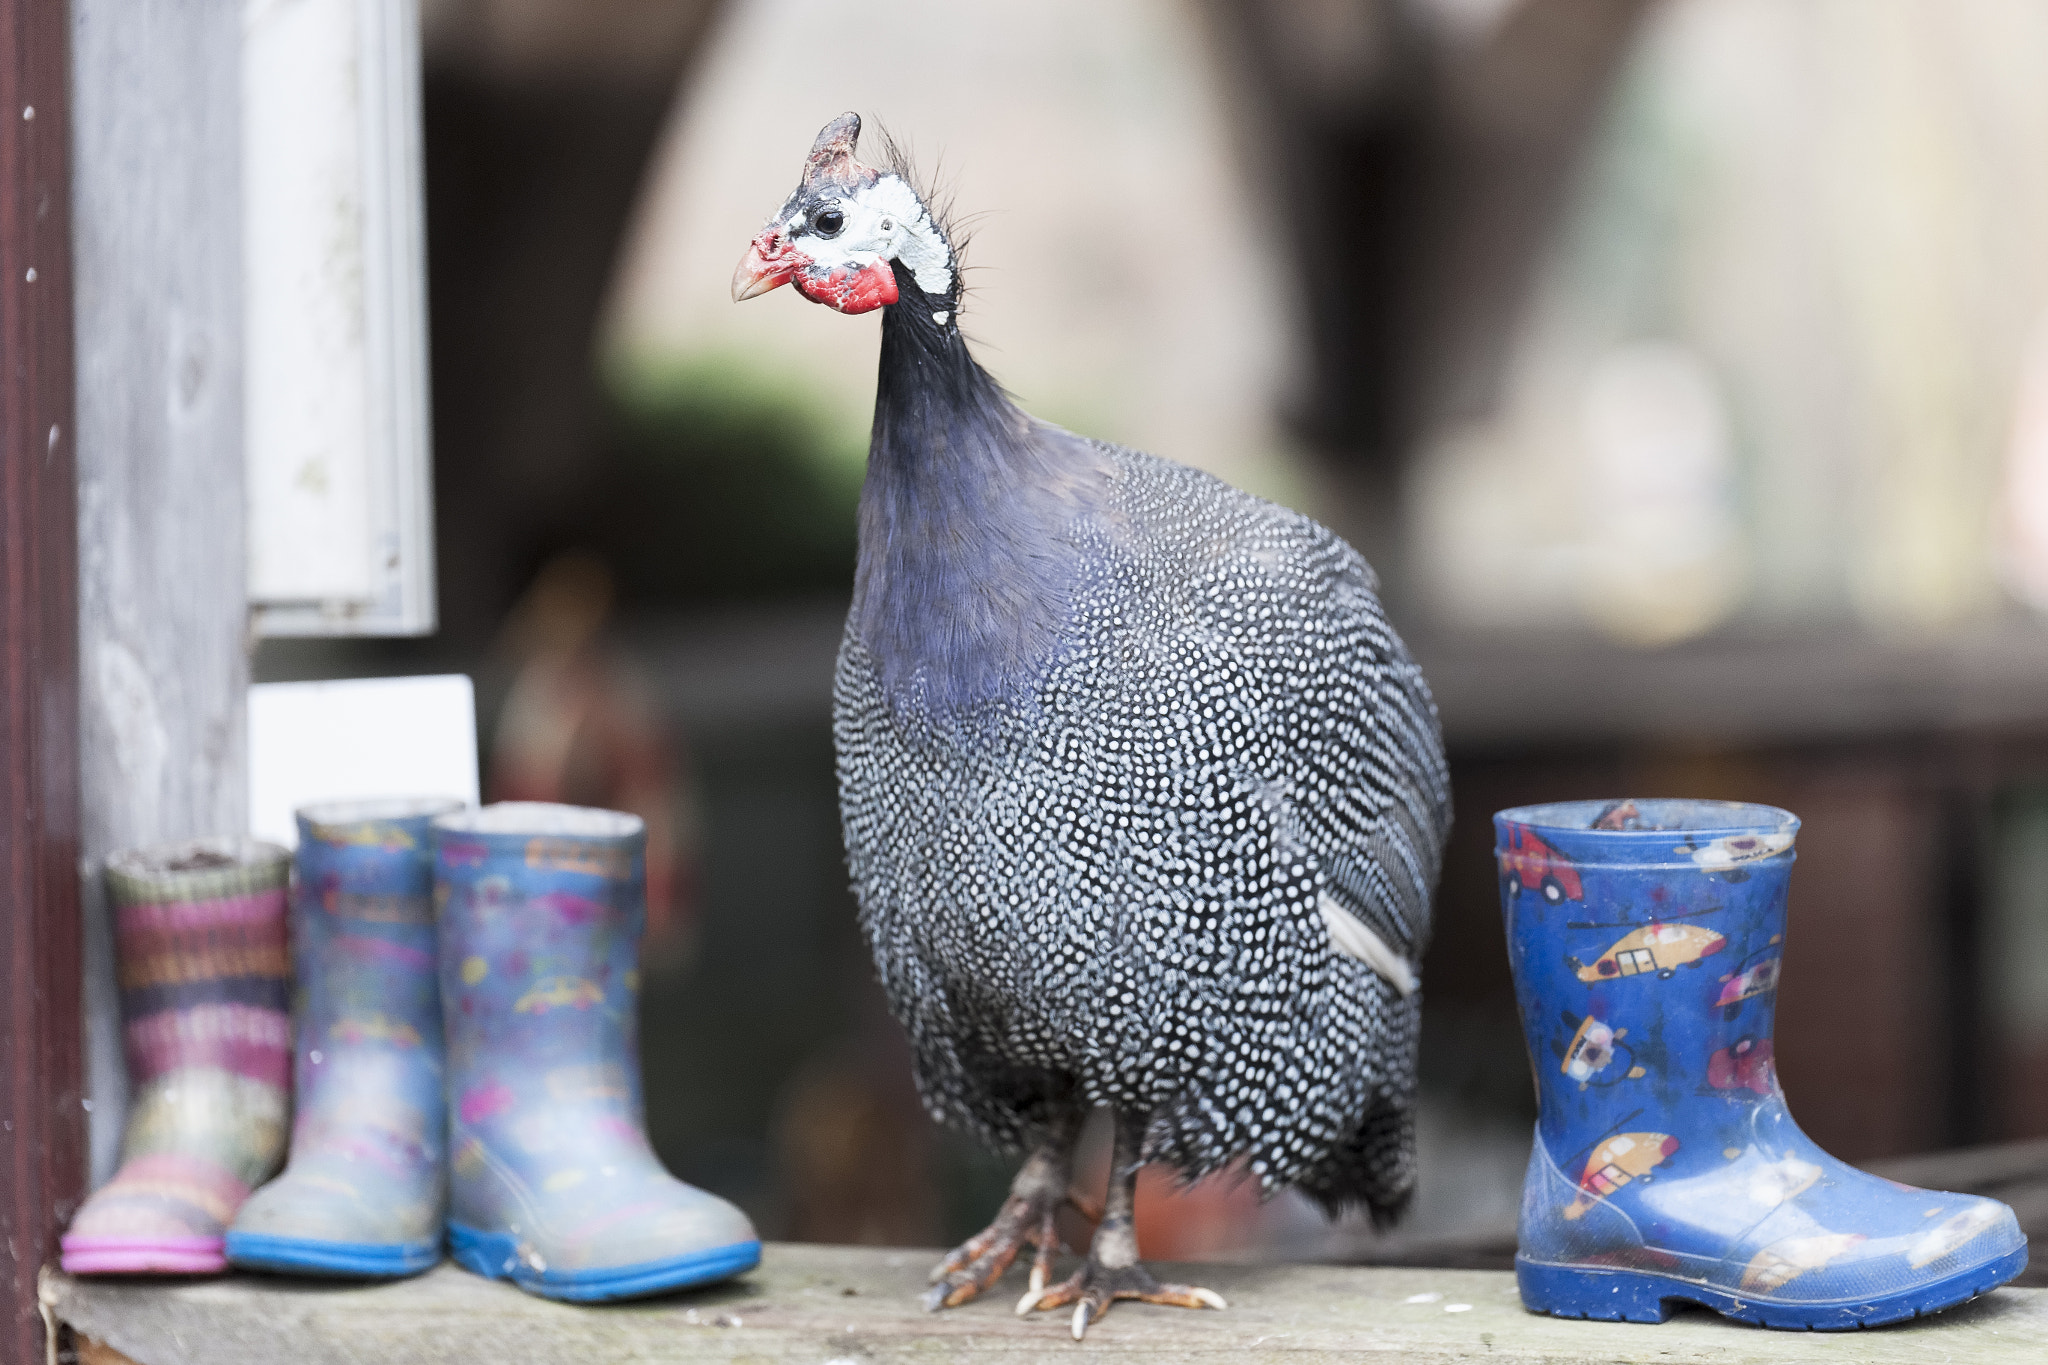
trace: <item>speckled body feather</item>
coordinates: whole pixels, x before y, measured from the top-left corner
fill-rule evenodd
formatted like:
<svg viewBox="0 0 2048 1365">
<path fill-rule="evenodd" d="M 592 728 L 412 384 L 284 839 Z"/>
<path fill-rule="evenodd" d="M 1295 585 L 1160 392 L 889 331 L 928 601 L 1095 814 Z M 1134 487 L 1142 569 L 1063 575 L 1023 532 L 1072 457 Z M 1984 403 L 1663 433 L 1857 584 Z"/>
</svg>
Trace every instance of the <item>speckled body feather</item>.
<svg viewBox="0 0 2048 1365">
<path fill-rule="evenodd" d="M 1333 1208 L 1359 1202 L 1383 1218 L 1400 1209 L 1414 1180 L 1412 1115 L 1420 1001 L 1333 946 L 1317 902 L 1329 895 L 1410 962 L 1420 962 L 1449 813 L 1448 781 L 1434 707 L 1422 678 L 1381 611 L 1371 570 L 1349 546 L 1315 522 L 1181 466 L 1037 425 L 1011 407 L 946 326 L 899 268 L 906 301 L 885 315 L 881 384 L 862 526 L 862 571 L 837 670 L 835 722 L 845 839 L 862 922 L 891 1005 L 913 1040 L 920 1091 L 935 1116 L 1008 1150 L 1038 1143 L 1056 1112 L 1107 1103 L 1150 1116 L 1144 1153 L 1193 1179 L 1239 1161 L 1269 1189 L 1295 1184 Z"/>
</svg>

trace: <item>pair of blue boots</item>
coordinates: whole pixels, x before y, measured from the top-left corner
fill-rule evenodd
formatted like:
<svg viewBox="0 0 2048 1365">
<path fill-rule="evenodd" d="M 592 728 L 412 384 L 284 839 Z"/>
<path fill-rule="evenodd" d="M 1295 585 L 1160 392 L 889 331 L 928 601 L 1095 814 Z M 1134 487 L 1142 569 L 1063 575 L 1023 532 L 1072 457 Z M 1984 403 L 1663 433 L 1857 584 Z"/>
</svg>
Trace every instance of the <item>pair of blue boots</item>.
<svg viewBox="0 0 2048 1365">
<path fill-rule="evenodd" d="M 644 828 L 636 817 L 606 810 L 511 802 L 468 811 L 452 800 L 339 803 L 302 810 L 292 918 L 295 995 L 294 1123 L 287 1169 L 244 1202 L 225 1239 L 230 1264 L 275 1272 L 368 1278 L 408 1276 L 437 1264 L 445 1246 L 463 1267 L 550 1298 L 584 1302 L 628 1298 L 721 1280 L 759 1263 L 759 1239 L 737 1207 L 668 1175 L 644 1136 L 637 1045 L 638 946 L 645 915 Z"/>
<path fill-rule="evenodd" d="M 1798 819 L 1775 807 L 1699 801 L 1567 802 L 1508 810 L 1496 815 L 1496 855 L 1518 1002 L 1539 1090 L 1539 1120 L 1523 1194 L 1516 1270 L 1524 1305 L 1556 1316 L 1658 1322 L 1683 1301 L 1766 1327 L 1826 1330 L 1874 1326 L 1938 1312 L 2013 1279 L 2027 1264 L 2027 1241 L 2011 1209 L 1991 1199 L 1918 1190 L 1852 1169 L 1815 1146 L 1793 1122 L 1773 1066 L 1773 1024 Z"/>
</svg>

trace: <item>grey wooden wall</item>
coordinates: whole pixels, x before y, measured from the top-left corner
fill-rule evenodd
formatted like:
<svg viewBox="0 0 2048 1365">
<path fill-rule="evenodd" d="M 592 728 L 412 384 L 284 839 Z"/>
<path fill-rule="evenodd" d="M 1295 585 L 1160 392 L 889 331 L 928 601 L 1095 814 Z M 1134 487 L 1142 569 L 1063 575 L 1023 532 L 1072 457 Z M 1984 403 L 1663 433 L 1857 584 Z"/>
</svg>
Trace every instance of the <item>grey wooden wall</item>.
<svg viewBox="0 0 2048 1365">
<path fill-rule="evenodd" d="M 244 708 L 248 670 L 242 444 L 239 141 L 240 0 L 73 0 L 72 6 L 82 840 L 86 971 L 85 999 L 94 1183 L 112 1173 L 126 1096 L 111 942 L 99 871 L 108 852 L 147 842 L 246 829 Z"/>
</svg>

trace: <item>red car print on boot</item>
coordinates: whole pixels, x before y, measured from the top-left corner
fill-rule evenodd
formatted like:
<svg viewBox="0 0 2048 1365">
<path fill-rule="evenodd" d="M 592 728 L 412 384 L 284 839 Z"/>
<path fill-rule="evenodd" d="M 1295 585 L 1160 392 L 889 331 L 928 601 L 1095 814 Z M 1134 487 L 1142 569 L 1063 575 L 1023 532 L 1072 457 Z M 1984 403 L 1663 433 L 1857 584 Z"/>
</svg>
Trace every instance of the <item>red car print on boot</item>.
<svg viewBox="0 0 2048 1365">
<path fill-rule="evenodd" d="M 1771 1095 L 1775 1087 L 1772 1039 L 1745 1036 L 1729 1047 L 1718 1049 L 1710 1056 L 1707 1069 L 1707 1084 L 1716 1090 L 1748 1089 L 1759 1095 Z"/>
<path fill-rule="evenodd" d="M 1498 854 L 1501 869 L 1511 901 L 1525 887 L 1536 890 L 1551 904 L 1583 900 L 1583 884 L 1571 861 L 1539 837 L 1527 825 L 1511 825 L 1508 831 L 1508 847 Z"/>
</svg>

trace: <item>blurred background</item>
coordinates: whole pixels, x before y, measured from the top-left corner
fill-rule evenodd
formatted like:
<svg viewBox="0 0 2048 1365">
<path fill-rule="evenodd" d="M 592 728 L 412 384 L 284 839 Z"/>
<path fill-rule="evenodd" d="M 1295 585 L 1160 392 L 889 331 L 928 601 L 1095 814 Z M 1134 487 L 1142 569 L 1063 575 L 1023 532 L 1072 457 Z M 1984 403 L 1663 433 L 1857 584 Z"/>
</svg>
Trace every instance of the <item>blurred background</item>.
<svg viewBox="0 0 2048 1365">
<path fill-rule="evenodd" d="M 424 640 L 265 640 L 257 680 L 461 670 L 478 680 L 487 797 L 554 798 L 637 810 L 654 830 L 643 1046 L 653 1140 L 677 1173 L 737 1198 L 769 1237 L 937 1246 L 981 1226 L 1008 1182 L 1006 1165 L 932 1128 L 910 1090 L 906 1049 L 874 986 L 842 867 L 828 719 L 831 669 L 851 575 L 878 326 L 779 296 L 734 309 L 731 266 L 791 187 L 817 127 L 846 108 L 888 126 L 974 217 L 966 324 L 982 360 L 1039 416 L 1196 465 L 1325 520 L 1365 551 L 1436 691 L 1452 756 L 1458 815 L 1426 971 L 1422 1190 L 1408 1227 L 1386 1238 L 1227 1186 L 1142 1191 L 1148 1256 L 1282 1255 L 1494 1265 L 1507 1253 L 1534 1105 L 1501 943 L 1489 813 L 1531 799 L 1673 794 L 1773 802 L 1804 817 L 1776 1055 L 1801 1123 L 1852 1162 L 2048 1136 L 2048 79 L 2048 7 L 2005 0 L 885 0 L 427 0 L 425 120 L 441 632 Z"/>
</svg>

